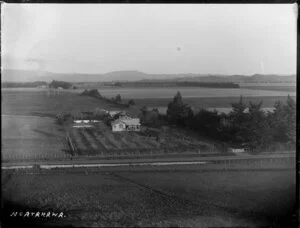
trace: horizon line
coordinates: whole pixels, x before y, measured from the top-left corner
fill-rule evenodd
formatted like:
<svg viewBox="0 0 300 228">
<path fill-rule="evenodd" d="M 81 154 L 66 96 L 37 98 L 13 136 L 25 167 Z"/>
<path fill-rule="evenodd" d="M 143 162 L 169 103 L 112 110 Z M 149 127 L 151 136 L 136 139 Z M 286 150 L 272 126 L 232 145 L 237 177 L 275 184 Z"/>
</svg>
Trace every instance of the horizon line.
<svg viewBox="0 0 300 228">
<path fill-rule="evenodd" d="M 285 74 L 277 73 L 267 73 L 261 74 L 263 73 L 243 74 L 239 74 L 235 73 L 235 74 L 215 73 L 146 73 L 142 71 L 136 70 L 117 70 L 109 71 L 104 73 L 100 73 L 74 72 L 58 72 L 45 70 L 45 71 L 29 69 L 22 69 L 6 68 L 2 68 L 1 66 L 1 72 L 5 70 L 25 71 L 39 71 L 44 73 L 61 74 L 66 74 L 70 75 L 74 74 L 93 75 L 103 75 L 111 73 L 122 72 L 136 72 L 147 75 L 175 75 L 173 76 L 179 75 L 183 75 L 208 76 L 219 76 L 223 77 L 232 76 L 239 76 L 250 77 L 256 75 L 269 76 L 267 75 L 280 76 L 296 76 L 297 73 L 283 73 Z"/>
</svg>

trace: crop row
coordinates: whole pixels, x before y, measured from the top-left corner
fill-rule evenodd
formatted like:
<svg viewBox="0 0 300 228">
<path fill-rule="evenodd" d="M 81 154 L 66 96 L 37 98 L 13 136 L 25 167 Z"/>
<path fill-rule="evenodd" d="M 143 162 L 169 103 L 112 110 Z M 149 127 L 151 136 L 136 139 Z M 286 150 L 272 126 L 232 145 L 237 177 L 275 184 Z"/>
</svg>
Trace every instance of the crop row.
<svg viewBox="0 0 300 228">
<path fill-rule="evenodd" d="M 89 151 L 88 153 L 91 155 L 95 154 L 102 155 L 109 153 L 109 151 L 121 150 L 124 151 L 128 150 L 147 149 L 152 149 L 159 148 L 160 144 L 154 140 L 145 138 L 137 134 L 131 133 L 133 134 L 123 133 L 114 133 L 110 132 L 104 133 L 101 131 L 94 129 L 79 128 L 75 129 L 71 129 L 70 136 L 77 149 L 79 154 L 87 154 L 83 151 Z"/>
</svg>

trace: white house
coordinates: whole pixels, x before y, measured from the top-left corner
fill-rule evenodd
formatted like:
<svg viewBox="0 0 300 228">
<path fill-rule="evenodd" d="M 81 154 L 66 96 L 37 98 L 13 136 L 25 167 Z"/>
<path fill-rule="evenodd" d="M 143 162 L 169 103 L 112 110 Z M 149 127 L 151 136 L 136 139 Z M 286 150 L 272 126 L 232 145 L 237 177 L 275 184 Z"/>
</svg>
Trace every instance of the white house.
<svg viewBox="0 0 300 228">
<path fill-rule="evenodd" d="M 141 127 L 140 120 L 137 118 L 121 118 L 116 120 L 111 123 L 112 129 L 112 131 L 140 131 L 140 125 Z"/>
</svg>

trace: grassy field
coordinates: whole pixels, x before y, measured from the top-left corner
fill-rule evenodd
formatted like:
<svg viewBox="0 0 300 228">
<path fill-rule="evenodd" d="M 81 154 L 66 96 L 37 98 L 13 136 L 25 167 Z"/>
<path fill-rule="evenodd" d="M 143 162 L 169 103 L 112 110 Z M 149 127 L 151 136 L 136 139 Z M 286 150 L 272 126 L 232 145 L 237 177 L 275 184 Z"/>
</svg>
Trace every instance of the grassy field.
<svg viewBox="0 0 300 228">
<path fill-rule="evenodd" d="M 257 90 L 265 90 L 278 91 L 295 92 L 296 92 L 296 85 L 294 86 L 249 86 L 245 85 L 241 87 L 243 88 Z"/>
<path fill-rule="evenodd" d="M 8 90 L 2 91 L 2 114 L 31 115 L 40 115 L 53 116 L 60 112 L 71 112 L 74 114 L 78 114 L 78 112 L 95 110 L 97 108 L 113 110 L 118 110 L 121 108 L 116 105 L 97 100 L 90 97 L 82 96 L 78 96 L 78 93 L 67 91 L 55 96 L 54 95 L 48 96 L 46 91 L 40 90 L 13 90 Z M 184 102 L 196 108 L 203 107 L 211 108 L 230 107 L 230 104 L 239 100 L 239 93 L 234 96 L 228 95 L 229 91 L 223 93 L 221 97 L 214 96 L 209 98 L 211 91 L 206 89 L 202 90 L 197 90 L 191 89 L 188 93 L 196 92 L 196 95 L 201 93 L 201 97 L 189 97 L 182 94 Z M 167 106 L 167 104 L 171 101 L 177 90 L 175 89 L 167 91 L 169 98 L 164 98 L 164 95 L 160 96 L 156 92 L 158 91 L 152 91 L 152 95 L 147 94 L 141 95 L 144 90 L 133 90 L 133 92 L 127 91 L 125 94 L 120 93 L 126 103 L 129 99 L 134 99 L 137 106 L 129 108 L 129 111 L 136 115 L 140 112 L 139 108 L 144 105 L 155 107 Z M 267 91 L 269 96 L 262 96 L 257 90 L 253 90 L 254 96 L 244 96 L 245 102 L 258 102 L 263 99 L 263 107 L 273 107 L 275 100 L 285 101 L 288 93 L 284 92 L 283 96 L 277 94 L 272 91 Z M 115 96 L 120 91 L 115 90 L 107 90 Z M 291 95 L 295 95 L 295 93 L 290 93 Z"/>
<path fill-rule="evenodd" d="M 176 92 L 180 91 L 182 96 L 185 98 L 189 98 L 220 97 L 238 97 L 242 95 L 246 97 L 274 97 L 287 96 L 289 93 L 291 96 L 295 96 L 296 92 L 282 91 L 260 90 L 249 89 L 247 88 L 226 89 L 222 88 L 208 88 L 174 87 L 169 88 L 114 88 L 116 89 L 110 88 L 102 88 L 98 91 L 103 95 L 109 97 L 114 97 L 118 94 L 120 94 L 122 98 L 128 99 L 143 98 L 153 98 L 157 99 L 166 98 L 172 99 Z"/>
<path fill-rule="evenodd" d="M 10 116 L 2 115 L 2 161 L 13 160 L 29 160 L 54 159 L 61 159 L 71 157 L 62 150 L 67 149 L 66 144 L 64 141 L 64 131 L 54 124 L 53 119 L 33 116 L 9 115 Z"/>
<path fill-rule="evenodd" d="M 29 115 L 39 115 L 54 116 L 60 112 L 70 112 L 75 115 L 83 111 L 92 111 L 97 108 L 113 110 L 119 110 L 118 106 L 101 101 L 95 99 L 90 97 L 84 96 L 80 96 L 76 93 L 66 92 L 61 92 L 60 95 L 55 95 L 48 96 L 46 91 L 40 90 L 35 91 L 29 90 L 7 90 L 2 92 L 2 114 Z"/>
<path fill-rule="evenodd" d="M 153 169 L 149 171 L 106 171 L 90 172 L 86 169 L 76 171 L 76 169 L 68 171 L 47 171 L 24 173 L 17 171 L 13 173 L 4 170 L 2 177 L 2 193 L 4 212 L 4 219 L 12 210 L 35 211 L 63 211 L 67 216 L 63 219 L 47 219 L 31 220 L 27 219 L 9 220 L 25 224 L 29 222 L 60 226 L 72 225 L 89 227 L 93 226 L 100 227 L 124 226 L 161 227 L 291 227 L 290 221 L 295 201 L 295 171 L 280 171 L 202 172 L 195 168 L 187 171 L 157 170 Z"/>
</svg>

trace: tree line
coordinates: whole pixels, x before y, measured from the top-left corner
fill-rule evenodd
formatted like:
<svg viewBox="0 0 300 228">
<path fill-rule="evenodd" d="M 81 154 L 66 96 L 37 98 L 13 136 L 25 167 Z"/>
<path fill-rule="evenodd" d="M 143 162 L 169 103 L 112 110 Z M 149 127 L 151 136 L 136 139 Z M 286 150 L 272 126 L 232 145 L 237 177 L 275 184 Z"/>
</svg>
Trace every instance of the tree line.
<svg viewBox="0 0 300 228">
<path fill-rule="evenodd" d="M 47 82 L 43 81 L 37 81 L 33 82 L 2 82 L 1 85 L 2 88 L 32 88 L 40 86 L 46 86 L 47 84 Z"/>
<path fill-rule="evenodd" d="M 51 80 L 53 81 L 49 84 L 49 88 L 58 88 L 60 87 L 64 89 L 68 89 L 72 88 L 73 84 L 68 82 L 63 81 Z"/>
<path fill-rule="evenodd" d="M 283 150 L 294 150 L 296 141 L 296 103 L 289 95 L 287 98 L 285 103 L 277 101 L 274 105 L 274 112 L 264 112 L 262 109 L 263 102 L 255 103 L 250 102 L 246 104 L 241 96 L 238 102 L 231 104 L 232 108 L 231 112 L 227 114 L 220 114 L 216 111 L 211 111 L 203 109 L 194 114 L 191 108 L 186 104 L 184 104 L 180 92 L 177 92 L 172 101 L 168 104 L 167 115 L 168 122 L 175 125 L 193 130 L 204 136 L 223 141 L 229 144 L 248 147 L 250 150 L 258 152 L 267 150 L 272 151 L 279 148 Z"/>
<path fill-rule="evenodd" d="M 120 94 L 117 94 L 116 97 L 108 98 L 104 96 L 101 95 L 97 89 L 93 89 L 89 90 L 86 89 L 79 95 L 83 96 L 87 96 L 91 97 L 111 103 L 121 105 L 125 107 L 127 107 L 135 105 L 135 103 L 133 99 L 131 99 L 126 103 L 123 102 Z"/>
</svg>

